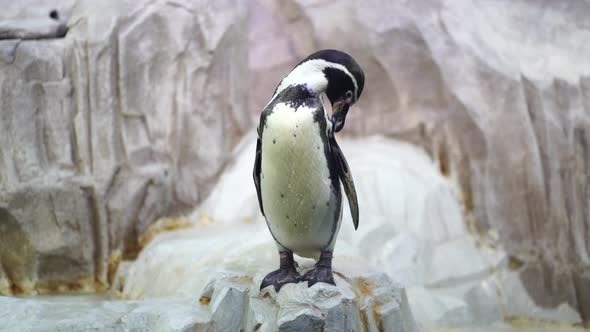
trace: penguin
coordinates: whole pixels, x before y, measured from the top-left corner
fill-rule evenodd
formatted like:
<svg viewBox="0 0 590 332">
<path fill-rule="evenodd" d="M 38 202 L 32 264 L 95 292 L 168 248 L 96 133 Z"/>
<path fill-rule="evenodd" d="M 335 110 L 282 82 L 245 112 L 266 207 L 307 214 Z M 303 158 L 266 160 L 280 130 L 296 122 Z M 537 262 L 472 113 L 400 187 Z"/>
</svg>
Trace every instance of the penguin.
<svg viewBox="0 0 590 332">
<path fill-rule="evenodd" d="M 260 210 L 276 243 L 280 259 L 279 269 L 268 274 L 262 281 L 260 290 L 272 285 L 277 292 L 287 283 L 308 282 L 308 288 L 319 282 L 335 285 L 332 269 L 332 256 L 342 217 L 342 186 L 347 196 L 355 230 L 359 227 L 359 212 L 356 192 L 351 172 L 343 153 L 336 142 L 335 133 L 343 129 L 349 107 L 358 101 L 364 86 L 364 72 L 351 56 L 338 50 L 327 49 L 315 52 L 296 65 L 289 74 L 280 81 L 271 99 L 262 112 L 259 123 L 253 174 Z M 298 273 L 293 253 L 303 257 L 313 258 L 317 260 L 314 268 L 302 275 Z M 330 118 L 324 107 L 323 96 L 328 98 L 333 112 Z"/>
</svg>

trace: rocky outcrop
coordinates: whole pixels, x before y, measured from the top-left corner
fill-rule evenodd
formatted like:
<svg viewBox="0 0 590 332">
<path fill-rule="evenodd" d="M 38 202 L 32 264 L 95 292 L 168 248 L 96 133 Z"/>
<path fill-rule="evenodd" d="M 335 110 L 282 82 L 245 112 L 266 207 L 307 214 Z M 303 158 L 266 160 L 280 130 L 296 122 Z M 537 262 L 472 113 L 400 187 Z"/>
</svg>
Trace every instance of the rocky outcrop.
<svg viewBox="0 0 590 332">
<path fill-rule="evenodd" d="M 590 12 L 590 6 L 585 1 L 514 1 L 508 2 L 423 0 L 419 1 L 259 1 L 251 4 L 257 18 L 251 33 L 251 79 L 259 89 L 253 90 L 251 111 L 258 112 L 282 76 L 302 57 L 317 48 L 335 48 L 349 51 L 366 70 L 367 84 L 357 109 L 350 112 L 346 132 L 359 135 L 381 133 L 422 145 L 438 163 L 440 172 L 452 179 L 460 190 L 466 223 L 477 241 L 506 251 L 513 271 L 538 307 L 556 309 L 566 303 L 576 309 L 586 320 L 590 319 L 590 217 L 588 200 L 590 172 L 590 149 L 588 145 L 590 128 L 590 44 L 590 34 L 583 23 Z M 510 310 L 515 301 L 510 301 L 504 316 L 535 317 L 535 310 Z"/>
<path fill-rule="evenodd" d="M 42 332 L 58 331 L 67 332 L 92 331 L 163 331 L 176 332 L 207 331 L 216 331 L 214 326 L 205 310 L 199 310 L 199 305 L 196 300 L 160 299 L 147 302 L 137 301 L 114 301 L 99 297 L 87 296 L 69 297 L 62 296 L 40 299 L 0 297 L 0 331 Z"/>
<path fill-rule="evenodd" d="M 306 283 L 290 284 L 283 287 L 277 294 L 272 287 L 259 292 L 257 283 L 252 283 L 252 279 L 245 277 L 229 277 L 211 281 L 206 287 L 199 301 L 208 306 L 212 320 L 220 331 L 345 331 L 384 331 L 417 332 L 417 326 L 414 320 L 403 288 L 395 284 L 384 274 L 365 272 L 363 274 L 350 276 L 336 275 L 336 286 L 321 283 L 308 288 Z"/>
<path fill-rule="evenodd" d="M 251 122 L 245 109 L 247 48 L 244 33 L 246 26 L 246 10 L 240 1 L 82 1 L 42 2 L 31 0 L 31 10 L 21 2 L 11 2 L 1 15 L 20 22 L 49 20 L 52 9 L 58 8 L 62 19 L 68 22 L 68 33 L 62 38 L 0 40 L 0 290 L 0 294 L 63 291 L 73 289 L 96 290 L 106 286 L 119 258 L 134 257 L 138 249 L 138 238 L 160 216 L 177 214 L 196 205 L 207 194 L 236 142 Z"/>
<path fill-rule="evenodd" d="M 310 288 L 303 284 L 285 286 L 278 295 L 275 291 L 259 294 L 257 287 L 245 278 L 222 278 L 211 281 L 200 298 L 187 299 L 175 298 L 136 301 L 110 300 L 94 296 L 65 297 L 38 299 L 21 299 L 0 297 L 0 331 L 87 331 L 94 330 L 125 331 L 244 331 L 248 332 L 303 331 L 382 331 L 417 332 L 403 289 L 381 274 L 366 274 L 347 281 L 337 276 L 338 287 L 320 284 Z"/>
</svg>

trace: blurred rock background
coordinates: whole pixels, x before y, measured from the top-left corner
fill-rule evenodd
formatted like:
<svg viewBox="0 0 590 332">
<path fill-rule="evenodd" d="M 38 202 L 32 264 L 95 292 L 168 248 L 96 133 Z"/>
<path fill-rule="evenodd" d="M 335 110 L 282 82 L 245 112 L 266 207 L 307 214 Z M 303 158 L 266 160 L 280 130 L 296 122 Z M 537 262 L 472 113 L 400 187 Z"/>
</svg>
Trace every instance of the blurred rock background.
<svg viewBox="0 0 590 332">
<path fill-rule="evenodd" d="M 474 324 L 479 322 L 537 320 L 577 324 L 590 320 L 590 50 L 589 3 L 582 0 L 443 1 L 325 0 L 174 1 L 0 0 L 0 219 L 0 295 L 107 289 L 113 282 L 118 261 L 135 259 L 140 249 L 140 239 L 160 217 L 186 214 L 196 208 L 193 219 L 259 219 L 249 178 L 239 177 L 230 185 L 222 181 L 213 189 L 220 176 L 250 163 L 237 142 L 248 147 L 248 136 L 276 84 L 302 58 L 320 47 L 347 50 L 363 66 L 368 80 L 362 98 L 350 115 L 343 133 L 357 140 L 374 134 L 413 144 L 413 148 L 393 150 L 369 140 L 367 152 L 353 143 L 343 146 L 364 191 L 368 232 L 361 235 L 343 232 L 343 248 L 357 248 L 372 264 L 410 287 L 407 295 L 416 314 L 445 324 Z M 149 287 L 149 272 L 126 289 Z M 243 204 L 239 210 L 228 209 L 227 196 Z M 67 27 L 67 35 L 56 39 L 61 26 Z M 387 154 L 387 162 L 378 158 L 380 151 Z M 421 158 L 425 151 L 432 168 Z M 130 269 L 144 271 L 141 263 Z M 226 190 L 239 185 L 245 190 Z"/>
<path fill-rule="evenodd" d="M 0 98 L 2 110 L 0 124 L 0 294 L 63 291 L 73 289 L 103 289 L 109 286 L 109 264 L 114 268 L 118 259 L 134 257 L 138 249 L 138 239 L 157 218 L 183 213 L 197 205 L 207 194 L 240 136 L 252 126 L 246 111 L 247 82 L 247 10 L 239 1 L 88 1 L 2 1 L 0 18 L 8 38 L 15 28 L 9 23 L 21 20 L 35 26 L 53 26 L 56 20 L 49 16 L 54 9 L 67 23 L 68 31 L 65 37 L 46 36 L 33 39 L 0 39 Z"/>
</svg>

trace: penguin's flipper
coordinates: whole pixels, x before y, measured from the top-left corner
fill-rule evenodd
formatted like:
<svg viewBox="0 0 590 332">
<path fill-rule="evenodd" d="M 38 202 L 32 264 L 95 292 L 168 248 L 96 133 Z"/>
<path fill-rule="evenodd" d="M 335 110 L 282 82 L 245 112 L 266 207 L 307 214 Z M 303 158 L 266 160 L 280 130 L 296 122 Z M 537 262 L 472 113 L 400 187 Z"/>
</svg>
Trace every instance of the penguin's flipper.
<svg viewBox="0 0 590 332">
<path fill-rule="evenodd" d="M 257 139 L 255 159 L 253 173 L 253 177 L 257 193 L 258 200 L 261 213 L 264 215 L 261 192 L 260 173 L 261 175 L 261 140 L 259 135 Z"/>
<path fill-rule="evenodd" d="M 358 228 L 359 222 L 359 212 L 357 196 L 351 172 L 345 157 L 342 151 L 339 147 L 337 143 L 333 134 L 331 134 L 329 139 L 331 151 L 334 159 L 340 180 L 343 184 L 345 192 L 347 196 L 352 217 L 355 230 Z"/>
</svg>

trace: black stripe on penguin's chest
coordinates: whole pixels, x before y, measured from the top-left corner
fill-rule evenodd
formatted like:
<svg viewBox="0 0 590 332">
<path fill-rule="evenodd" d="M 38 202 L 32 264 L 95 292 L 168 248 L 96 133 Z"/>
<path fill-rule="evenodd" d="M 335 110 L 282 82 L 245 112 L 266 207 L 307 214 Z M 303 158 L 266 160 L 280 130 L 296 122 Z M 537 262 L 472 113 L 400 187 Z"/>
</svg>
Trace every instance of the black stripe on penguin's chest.
<svg viewBox="0 0 590 332">
<path fill-rule="evenodd" d="M 335 193 L 340 192 L 339 180 L 338 171 L 336 160 L 334 160 L 326 130 L 327 126 L 326 118 L 322 107 L 314 112 L 313 117 L 313 121 L 318 124 L 319 129 L 319 133 L 322 141 L 324 145 L 323 147 L 324 155 L 326 159 L 329 171 L 331 183 L 331 190 Z"/>
<path fill-rule="evenodd" d="M 318 124 L 319 128 L 319 133 L 324 146 L 324 155 L 326 159 L 329 171 L 330 189 L 336 200 L 336 205 L 334 208 L 333 222 L 330 240 L 328 241 L 328 245 L 332 242 L 334 237 L 336 234 L 340 218 L 342 199 L 339 176 L 339 172 L 337 167 L 337 163 L 332 153 L 327 132 L 327 122 L 323 107 L 322 106 L 314 112 L 313 122 Z M 321 106 L 321 99 L 320 104 Z"/>
</svg>

